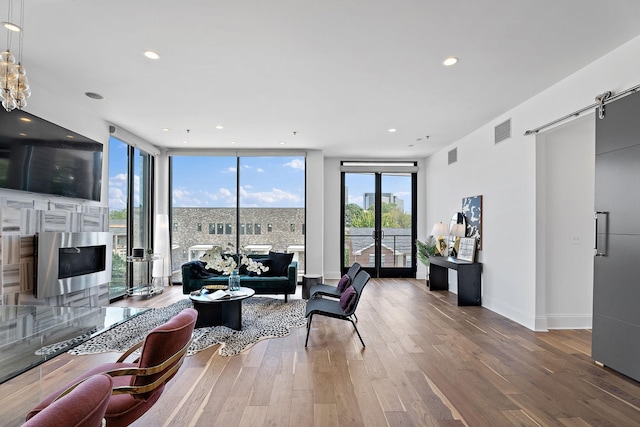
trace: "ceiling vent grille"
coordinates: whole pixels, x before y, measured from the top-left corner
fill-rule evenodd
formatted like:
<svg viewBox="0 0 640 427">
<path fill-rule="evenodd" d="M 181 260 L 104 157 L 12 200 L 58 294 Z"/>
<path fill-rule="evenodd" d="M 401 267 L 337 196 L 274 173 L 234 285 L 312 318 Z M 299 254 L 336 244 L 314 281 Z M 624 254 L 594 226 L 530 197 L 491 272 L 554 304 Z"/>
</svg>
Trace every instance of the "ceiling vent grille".
<svg viewBox="0 0 640 427">
<path fill-rule="evenodd" d="M 497 144 L 507 139 L 511 138 L 511 119 L 509 119 L 504 122 L 494 127 L 495 134 L 494 132 L 494 143 Z"/>
<path fill-rule="evenodd" d="M 457 148 L 454 148 L 448 152 L 448 165 L 450 165 L 456 162 L 457 162 Z"/>
</svg>

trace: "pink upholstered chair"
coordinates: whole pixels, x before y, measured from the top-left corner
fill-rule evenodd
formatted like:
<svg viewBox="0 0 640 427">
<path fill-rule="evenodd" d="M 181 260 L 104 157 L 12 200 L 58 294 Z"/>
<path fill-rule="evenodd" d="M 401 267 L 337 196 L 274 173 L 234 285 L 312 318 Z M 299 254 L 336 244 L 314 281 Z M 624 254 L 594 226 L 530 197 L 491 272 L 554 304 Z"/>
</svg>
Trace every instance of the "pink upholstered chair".
<svg viewBox="0 0 640 427">
<path fill-rule="evenodd" d="M 22 427 L 98 427 L 103 425 L 104 415 L 112 393 L 113 382 L 111 377 L 105 374 L 100 374 L 89 377 L 63 396 L 53 402 L 26 422 Z"/>
<path fill-rule="evenodd" d="M 192 307 L 182 311 L 163 325 L 158 326 L 149 333 L 143 342 L 133 347 L 123 354 L 116 362 L 103 364 L 94 368 L 60 390 L 50 395 L 38 405 L 28 414 L 27 419 L 49 406 L 54 399 L 70 386 L 83 379 L 98 373 L 106 373 L 113 377 L 114 388 L 105 415 L 108 427 L 127 426 L 144 414 L 159 398 L 163 391 L 166 383 L 175 375 L 182 363 L 191 342 L 191 338 L 198 313 Z M 133 362 L 125 362 L 134 350 L 142 346 L 140 358 Z"/>
</svg>

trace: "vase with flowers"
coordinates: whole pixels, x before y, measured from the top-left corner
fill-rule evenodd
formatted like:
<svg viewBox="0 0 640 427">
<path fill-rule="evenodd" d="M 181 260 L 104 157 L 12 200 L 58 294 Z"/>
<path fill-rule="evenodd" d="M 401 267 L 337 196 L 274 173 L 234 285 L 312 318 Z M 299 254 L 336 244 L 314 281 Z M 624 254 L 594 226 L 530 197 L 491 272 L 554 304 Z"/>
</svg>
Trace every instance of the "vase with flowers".
<svg viewBox="0 0 640 427">
<path fill-rule="evenodd" d="M 256 261 L 245 254 L 243 249 L 238 253 L 233 253 L 234 246 L 230 242 L 224 248 L 218 245 L 210 247 L 199 259 L 204 262 L 206 268 L 217 272 L 222 275 L 226 275 L 230 276 L 229 283 L 230 290 L 237 290 L 240 286 L 240 279 L 239 270 L 241 266 L 248 272 L 260 275 L 264 272 L 268 271 L 269 267 L 264 265 L 260 262 Z"/>
</svg>

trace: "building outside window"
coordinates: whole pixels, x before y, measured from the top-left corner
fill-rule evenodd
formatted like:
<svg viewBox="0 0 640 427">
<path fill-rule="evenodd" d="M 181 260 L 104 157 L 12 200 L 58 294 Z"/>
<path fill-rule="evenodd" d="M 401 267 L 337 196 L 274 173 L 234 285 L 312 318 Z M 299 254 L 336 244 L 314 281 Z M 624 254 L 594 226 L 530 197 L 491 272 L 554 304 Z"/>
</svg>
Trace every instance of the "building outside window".
<svg viewBox="0 0 640 427">
<path fill-rule="evenodd" d="M 304 235 L 288 232 L 290 225 L 303 224 L 305 216 L 305 157 L 287 156 L 252 157 L 210 156 L 193 156 L 172 156 L 170 160 L 173 192 L 171 212 L 173 220 L 181 222 L 181 231 L 172 233 L 172 269 L 178 274 L 181 265 L 188 260 L 190 255 L 197 257 L 199 253 L 214 245 L 225 246 L 230 244 L 239 249 L 244 248 L 255 253 L 287 252 L 295 248 L 295 258 L 298 262 L 298 275 L 304 274 L 305 265 Z M 210 224 L 209 234 L 193 232 L 197 223 Z M 211 180 L 201 181 L 201 170 L 206 170 L 217 185 L 211 186 Z M 184 194 L 206 194 L 211 197 L 186 198 Z M 262 224 L 267 224 L 268 233 L 263 233 Z"/>
<path fill-rule="evenodd" d="M 209 234 L 215 234 L 215 223 L 210 223 L 209 226 Z"/>
<path fill-rule="evenodd" d="M 202 225 L 203 224 L 199 223 L 197 225 L 197 231 L 200 232 L 202 231 Z"/>
</svg>

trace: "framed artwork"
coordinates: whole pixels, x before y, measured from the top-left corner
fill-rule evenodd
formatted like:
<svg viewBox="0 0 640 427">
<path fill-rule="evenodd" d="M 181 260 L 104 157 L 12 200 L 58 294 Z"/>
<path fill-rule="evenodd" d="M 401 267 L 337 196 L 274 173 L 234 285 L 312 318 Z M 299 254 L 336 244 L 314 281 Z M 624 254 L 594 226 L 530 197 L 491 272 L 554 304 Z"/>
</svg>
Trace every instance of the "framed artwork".
<svg viewBox="0 0 640 427">
<path fill-rule="evenodd" d="M 467 226 L 466 237 L 475 237 L 477 244 L 477 250 L 482 250 L 482 195 L 477 196 L 465 197 L 462 200 L 462 212 L 466 219 Z"/>
<path fill-rule="evenodd" d="M 472 237 L 461 237 L 459 244 L 458 254 L 457 259 L 465 261 L 474 262 L 475 260 L 476 243 L 476 239 Z"/>
</svg>

